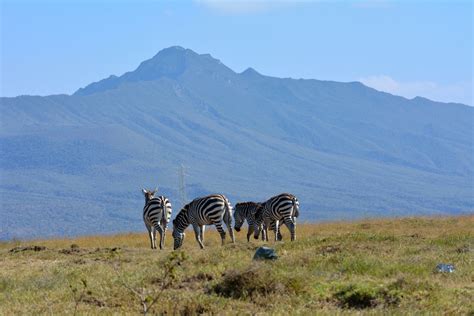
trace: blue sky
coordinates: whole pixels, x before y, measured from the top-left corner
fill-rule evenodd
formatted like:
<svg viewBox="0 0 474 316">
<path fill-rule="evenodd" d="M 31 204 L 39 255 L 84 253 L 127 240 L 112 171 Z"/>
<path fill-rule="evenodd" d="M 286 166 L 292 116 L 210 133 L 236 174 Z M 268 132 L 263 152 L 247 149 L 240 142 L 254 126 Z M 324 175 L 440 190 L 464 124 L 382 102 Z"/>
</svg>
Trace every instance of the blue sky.
<svg viewBox="0 0 474 316">
<path fill-rule="evenodd" d="M 1 0 L 1 96 L 14 96 L 23 94 L 42 95 L 72 93 L 79 88 L 113 74 L 119 75 L 136 68 L 141 61 L 150 58 L 163 48 L 179 45 L 201 53 L 209 53 L 239 73 L 250 66 L 263 74 L 281 77 L 306 78 L 342 81 L 360 81 L 375 88 L 410 98 L 419 95 L 435 100 L 460 102 L 472 105 L 473 41 L 473 6 L 471 1 L 315 1 L 220 1 L 206 0 L 198 1 L 118 0 L 49 1 Z"/>
</svg>

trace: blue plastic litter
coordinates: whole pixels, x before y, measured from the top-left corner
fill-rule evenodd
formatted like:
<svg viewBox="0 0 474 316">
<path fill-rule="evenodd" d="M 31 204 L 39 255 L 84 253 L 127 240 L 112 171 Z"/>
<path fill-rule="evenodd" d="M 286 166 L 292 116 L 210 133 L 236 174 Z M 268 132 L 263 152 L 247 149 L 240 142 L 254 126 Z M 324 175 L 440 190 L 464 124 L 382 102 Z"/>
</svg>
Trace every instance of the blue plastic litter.
<svg viewBox="0 0 474 316">
<path fill-rule="evenodd" d="M 456 270 L 455 269 L 454 265 L 450 264 L 439 263 L 436 267 L 437 272 L 444 273 L 452 273 Z"/>
<path fill-rule="evenodd" d="M 274 260 L 278 258 L 278 257 L 274 249 L 267 247 L 259 247 L 256 251 L 254 256 L 253 259 L 256 260 L 266 260 L 264 259 Z"/>
</svg>

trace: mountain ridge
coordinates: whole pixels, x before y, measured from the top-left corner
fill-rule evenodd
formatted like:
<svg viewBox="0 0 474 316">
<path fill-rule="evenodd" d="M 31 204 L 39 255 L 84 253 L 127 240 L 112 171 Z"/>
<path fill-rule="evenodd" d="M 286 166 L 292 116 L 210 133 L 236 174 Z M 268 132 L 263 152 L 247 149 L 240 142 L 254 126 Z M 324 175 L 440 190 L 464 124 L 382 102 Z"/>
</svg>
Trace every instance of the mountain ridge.
<svg viewBox="0 0 474 316">
<path fill-rule="evenodd" d="M 72 95 L 28 96 L 0 99 L 0 164 L 1 170 L 0 195 L 0 216 L 7 220 L 0 222 L 0 239 L 117 232 L 142 229 L 140 188 L 144 186 L 161 187 L 161 192 L 171 198 L 176 212 L 181 205 L 178 174 L 181 164 L 186 165 L 186 193 L 189 198 L 216 192 L 226 193 L 233 203 L 244 200 L 263 200 L 278 192 L 289 191 L 300 197 L 302 221 L 348 219 L 369 216 L 390 216 L 469 213 L 474 211 L 474 165 L 472 136 L 474 111 L 470 106 L 440 103 L 421 98 L 408 99 L 375 90 L 357 82 L 343 83 L 310 79 L 290 79 L 265 76 L 250 68 L 238 74 L 211 56 L 173 47 L 143 62 L 133 71 L 90 84 Z M 26 194 L 30 199 L 20 214 L 16 210 L 23 205 L 16 197 Z M 32 227 L 21 224 L 32 219 Z"/>
<path fill-rule="evenodd" d="M 123 83 L 122 80 L 128 79 L 134 73 L 147 66 L 147 64 L 160 64 L 164 62 L 168 63 L 170 61 L 162 58 L 174 53 L 179 52 L 181 57 L 184 58 L 183 54 L 190 54 L 192 58 L 198 58 L 211 60 L 217 65 L 221 65 L 234 74 L 248 76 L 273 78 L 283 80 L 289 79 L 290 80 L 314 80 L 318 81 L 340 83 L 359 84 L 366 88 L 372 89 L 376 91 L 382 92 L 365 85 L 359 81 L 341 82 L 330 80 L 307 79 L 301 78 L 294 78 L 290 77 L 284 78 L 268 76 L 260 73 L 250 66 L 240 73 L 238 73 L 224 65 L 220 60 L 215 58 L 210 54 L 199 54 L 189 49 L 184 48 L 180 46 L 171 46 L 160 51 L 151 58 L 140 63 L 138 67 L 133 71 L 126 72 L 120 76 L 112 75 L 108 77 L 92 83 L 82 88 L 80 88 L 72 95 L 85 95 L 103 91 L 103 90 L 98 91 L 92 88 L 99 83 L 112 82 L 117 82 L 117 84 Z M 444 102 L 434 101 L 424 97 L 417 96 L 411 99 L 404 98 L 408 100 L 428 100 L 432 102 L 447 104 L 457 104 L 469 106 L 465 104 L 453 102 Z M 144 80 L 152 80 L 167 75 L 158 70 L 156 76 L 151 79 L 141 79 Z M 132 76 L 132 81 L 140 81 L 136 77 Z"/>
</svg>

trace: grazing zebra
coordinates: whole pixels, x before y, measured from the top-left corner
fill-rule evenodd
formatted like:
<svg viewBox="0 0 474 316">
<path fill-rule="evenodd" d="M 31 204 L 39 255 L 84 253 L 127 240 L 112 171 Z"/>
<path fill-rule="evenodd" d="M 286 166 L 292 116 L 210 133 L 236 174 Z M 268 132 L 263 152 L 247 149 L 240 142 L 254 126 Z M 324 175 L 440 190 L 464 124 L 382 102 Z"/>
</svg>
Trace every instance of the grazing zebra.
<svg viewBox="0 0 474 316">
<path fill-rule="evenodd" d="M 288 228 L 291 234 L 291 241 L 295 240 L 295 226 L 296 222 L 295 218 L 299 216 L 299 203 L 297 199 L 294 195 L 287 193 L 282 193 L 267 200 L 262 207 L 258 209 L 255 215 L 254 238 L 258 240 L 259 233 L 262 232 L 265 239 L 268 240 L 268 235 L 267 228 L 272 226 L 272 222 L 278 223 L 275 226 L 275 239 L 276 241 L 280 240 L 280 222 L 285 224 Z"/>
<path fill-rule="evenodd" d="M 185 234 L 184 230 L 191 224 L 194 230 L 196 239 L 202 250 L 203 246 L 204 225 L 215 225 L 221 237 L 222 243 L 224 245 L 225 236 L 226 234 L 222 226 L 222 221 L 225 223 L 229 231 L 232 241 L 235 242 L 234 234 L 232 228 L 232 207 L 228 199 L 223 195 L 217 194 L 195 199 L 184 206 L 173 221 L 173 228 L 174 248 L 175 250 L 182 246 Z"/>
<path fill-rule="evenodd" d="M 235 224 L 234 229 L 238 232 L 240 232 L 242 226 L 246 219 L 248 224 L 248 228 L 247 239 L 249 243 L 250 237 L 255 229 L 255 214 L 259 208 L 263 207 L 263 203 L 253 202 L 242 202 L 236 204 L 234 214 Z M 276 222 L 272 221 L 270 225 L 270 230 L 275 230 L 275 226 Z M 280 241 L 282 238 L 281 234 L 278 235 Z M 262 233 L 262 240 L 264 240 L 264 236 Z M 282 223 L 279 224 L 282 225 Z"/>
<path fill-rule="evenodd" d="M 255 227 L 255 214 L 258 208 L 262 207 L 262 203 L 250 202 L 243 202 L 235 204 L 235 209 L 234 214 L 235 224 L 234 229 L 238 232 L 240 232 L 242 226 L 246 219 L 248 225 L 247 241 L 250 241 L 250 237 L 254 231 Z M 263 238 L 263 233 L 262 236 Z"/>
<path fill-rule="evenodd" d="M 141 189 L 145 197 L 145 205 L 143 211 L 143 217 L 146 227 L 148 231 L 152 249 L 156 249 L 156 231 L 160 232 L 160 249 L 163 249 L 167 227 L 171 217 L 172 209 L 171 204 L 168 198 L 161 196 L 156 197 L 154 196 L 157 190 L 151 190 Z"/>
</svg>

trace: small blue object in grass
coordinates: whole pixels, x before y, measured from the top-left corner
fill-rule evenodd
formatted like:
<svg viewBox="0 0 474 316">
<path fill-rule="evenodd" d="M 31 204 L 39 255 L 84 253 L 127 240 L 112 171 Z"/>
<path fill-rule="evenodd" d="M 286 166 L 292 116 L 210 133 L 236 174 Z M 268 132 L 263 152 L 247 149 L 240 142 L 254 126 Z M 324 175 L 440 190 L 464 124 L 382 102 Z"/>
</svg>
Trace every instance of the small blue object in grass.
<svg viewBox="0 0 474 316">
<path fill-rule="evenodd" d="M 252 258 L 255 260 L 264 260 L 268 259 L 273 260 L 277 259 L 278 257 L 274 249 L 267 247 L 259 247 L 255 253 L 254 257 Z"/>
<path fill-rule="evenodd" d="M 441 263 L 436 266 L 436 270 L 437 272 L 446 273 L 451 273 L 455 271 L 455 269 L 454 265 L 450 264 L 447 264 Z"/>
</svg>

